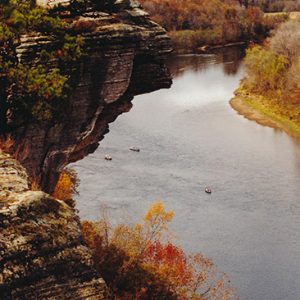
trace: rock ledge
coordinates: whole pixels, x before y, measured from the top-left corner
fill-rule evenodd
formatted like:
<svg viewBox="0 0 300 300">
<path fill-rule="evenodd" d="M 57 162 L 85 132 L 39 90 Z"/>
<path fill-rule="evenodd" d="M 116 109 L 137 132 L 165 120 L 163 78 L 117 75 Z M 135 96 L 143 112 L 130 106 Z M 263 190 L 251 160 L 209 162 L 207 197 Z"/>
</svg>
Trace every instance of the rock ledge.
<svg viewBox="0 0 300 300">
<path fill-rule="evenodd" d="M 73 208 L 43 192 L 30 190 L 28 177 L 24 168 L 15 160 L 0 150 L 0 299 L 98 299 L 107 299 L 107 290 L 104 282 L 95 271 L 91 251 L 84 245 L 79 220 Z"/>
</svg>

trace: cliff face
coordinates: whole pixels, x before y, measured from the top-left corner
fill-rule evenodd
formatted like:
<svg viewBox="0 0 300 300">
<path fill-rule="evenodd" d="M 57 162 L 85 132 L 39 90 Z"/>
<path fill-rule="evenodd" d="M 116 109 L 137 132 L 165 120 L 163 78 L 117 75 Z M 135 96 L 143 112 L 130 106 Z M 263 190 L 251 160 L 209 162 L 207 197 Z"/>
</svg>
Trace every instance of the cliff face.
<svg viewBox="0 0 300 300">
<path fill-rule="evenodd" d="M 61 5 L 61 13 L 71 22 L 88 23 L 90 29 L 83 33 L 86 56 L 75 69 L 66 70 L 76 84 L 71 96 L 71 102 L 64 121 L 25 124 L 11 132 L 0 135 L 0 146 L 11 155 L 4 154 L 0 149 L 0 299 L 107 299 L 105 284 L 94 270 L 91 253 L 82 240 L 79 220 L 74 210 L 63 202 L 52 198 L 46 193 L 53 190 L 60 171 L 68 164 L 82 158 L 96 149 L 100 141 L 108 131 L 108 124 L 116 119 L 121 113 L 129 111 L 131 107 L 131 101 L 135 95 L 170 86 L 171 80 L 163 62 L 165 55 L 171 51 L 169 41 L 164 30 L 150 20 L 136 1 L 129 0 L 85 1 L 85 7 L 76 17 L 72 16 L 71 1 L 65 0 L 38 0 L 38 4 L 50 7 L 57 4 Z M 18 50 L 18 59 L 30 63 L 34 58 L 35 51 L 45 43 L 49 43 L 49 37 L 37 34 L 32 36 L 24 36 Z M 36 181 L 44 192 L 31 190 L 30 186 L 32 179 Z"/>
<path fill-rule="evenodd" d="M 135 95 L 170 86 L 171 82 L 169 74 L 163 62 L 164 57 L 171 51 L 169 40 L 164 30 L 150 20 L 137 2 L 128 0 L 94 1 L 89 1 L 79 15 L 73 16 L 69 6 L 71 1 L 62 0 L 56 1 L 36 1 L 47 6 L 52 6 L 59 3 L 62 5 L 62 14 L 77 26 L 88 26 L 88 30 L 82 34 L 84 38 L 84 51 L 87 55 L 76 69 L 66 70 L 76 84 L 70 98 L 71 102 L 65 121 L 56 122 L 48 122 L 41 124 L 27 124 L 11 132 L 9 136 L 12 142 L 9 151 L 27 170 L 30 176 L 41 186 L 44 191 L 51 192 L 57 180 L 59 172 L 69 163 L 82 158 L 96 149 L 99 142 L 108 131 L 108 123 L 114 121 L 118 115 L 129 110 L 131 106 L 131 101 Z M 37 35 L 22 37 L 22 43 L 18 49 L 19 60 L 29 62 L 33 60 L 36 49 L 42 46 L 48 39 L 44 36 Z M 8 139 L 7 135 L 2 139 Z"/>
<path fill-rule="evenodd" d="M 63 202 L 52 198 L 43 192 L 39 191 L 30 191 L 28 177 L 24 168 L 15 160 L 0 151 L 0 287 L 0 299 L 107 299 L 107 292 L 104 281 L 98 276 L 93 268 L 92 256 L 89 249 L 84 245 L 78 219 L 73 209 Z"/>
</svg>

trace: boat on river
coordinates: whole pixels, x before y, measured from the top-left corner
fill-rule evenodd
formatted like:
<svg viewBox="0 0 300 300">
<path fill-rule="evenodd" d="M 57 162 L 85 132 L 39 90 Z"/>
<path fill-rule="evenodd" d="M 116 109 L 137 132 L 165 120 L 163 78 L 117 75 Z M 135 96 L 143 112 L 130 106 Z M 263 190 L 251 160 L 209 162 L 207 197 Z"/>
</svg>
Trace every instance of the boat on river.
<svg viewBox="0 0 300 300">
<path fill-rule="evenodd" d="M 140 152 L 140 149 L 136 147 L 130 147 L 129 149 L 134 152 Z"/>
<path fill-rule="evenodd" d="M 208 186 L 207 188 L 206 186 L 205 191 L 207 194 L 211 194 L 212 192 L 212 191 Z"/>
</svg>

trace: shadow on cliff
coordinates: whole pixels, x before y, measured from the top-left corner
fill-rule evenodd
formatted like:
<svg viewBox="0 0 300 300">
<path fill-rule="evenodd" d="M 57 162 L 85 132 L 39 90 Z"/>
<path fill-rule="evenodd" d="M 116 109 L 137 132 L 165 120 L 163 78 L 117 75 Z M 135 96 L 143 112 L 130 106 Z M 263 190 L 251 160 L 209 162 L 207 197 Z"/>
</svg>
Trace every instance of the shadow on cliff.
<svg viewBox="0 0 300 300">
<path fill-rule="evenodd" d="M 124 50 L 116 54 L 108 50 L 103 52 L 106 57 L 90 57 L 84 62 L 77 79 L 78 83 L 71 97 L 71 103 L 64 114 L 64 118 L 56 122 L 34 122 L 23 125 L 1 135 L 2 145 L 6 144 L 6 151 L 13 155 L 27 170 L 33 181 L 48 193 L 52 193 L 60 173 L 67 164 L 75 162 L 98 149 L 99 143 L 109 131 L 109 123 L 114 122 L 119 115 L 130 111 L 132 106 L 131 102 L 135 95 L 152 92 L 158 89 L 171 87 L 171 80 L 168 70 L 161 60 L 156 60 L 149 56 L 136 56 Z M 123 73 L 123 78 L 120 78 L 120 73 Z M 117 76 L 113 72 L 118 72 Z M 115 69 L 111 70 L 113 65 Z"/>
</svg>

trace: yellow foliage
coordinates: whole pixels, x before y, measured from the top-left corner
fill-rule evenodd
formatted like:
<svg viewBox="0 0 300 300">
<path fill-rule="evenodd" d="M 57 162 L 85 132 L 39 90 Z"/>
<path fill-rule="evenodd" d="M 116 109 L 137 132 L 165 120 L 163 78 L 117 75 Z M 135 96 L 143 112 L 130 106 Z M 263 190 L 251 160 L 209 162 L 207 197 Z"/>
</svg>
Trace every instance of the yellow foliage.
<svg viewBox="0 0 300 300">
<path fill-rule="evenodd" d="M 77 193 L 76 188 L 78 184 L 78 179 L 75 172 L 73 170 L 67 169 L 66 168 L 60 175 L 54 191 L 52 195 L 55 198 L 66 201 L 72 199 L 73 194 Z"/>
<path fill-rule="evenodd" d="M 144 233 L 150 243 L 154 238 L 160 238 L 161 234 L 166 231 L 168 230 L 167 226 L 169 222 L 173 219 L 174 215 L 174 211 L 166 211 L 164 203 L 158 200 L 152 204 L 143 218 L 144 222 L 145 233 Z"/>
<path fill-rule="evenodd" d="M 155 201 L 148 210 L 143 219 L 143 223 L 138 223 L 134 225 L 126 225 L 122 224 L 116 227 L 113 234 L 112 239 L 112 243 L 118 247 L 126 251 L 129 256 L 136 258 L 142 255 L 149 245 L 155 240 L 160 238 L 162 234 L 168 232 L 168 224 L 172 219 L 174 215 L 174 211 L 166 211 L 165 205 L 160 201 Z"/>
<path fill-rule="evenodd" d="M 112 240 L 111 239 L 112 244 L 125 251 L 130 258 L 134 258 L 138 256 L 140 254 L 140 250 L 143 248 L 143 244 L 145 244 L 145 239 L 139 227 L 135 228 L 127 225 L 120 225 L 115 228 L 115 229 L 113 233 Z"/>
<path fill-rule="evenodd" d="M 97 236 L 98 232 L 98 226 L 94 223 L 93 223 L 86 221 L 81 222 L 82 230 L 84 232 L 85 236 L 85 240 L 86 242 L 92 250 L 96 250 L 97 242 L 98 240 L 94 238 Z"/>
<path fill-rule="evenodd" d="M 65 173 L 62 173 L 60 176 L 55 188 L 53 195 L 53 197 L 57 198 L 61 200 L 70 200 L 68 199 L 72 198 L 72 181 L 69 175 Z"/>
<path fill-rule="evenodd" d="M 168 213 L 165 209 L 165 206 L 163 202 L 159 201 L 154 202 L 152 205 L 148 210 L 144 217 L 144 221 L 149 223 L 152 224 L 165 223 L 169 222 L 173 219 L 174 215 L 174 211 L 169 211 Z"/>
</svg>

